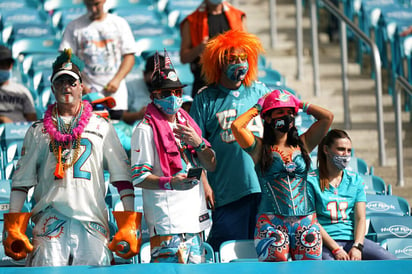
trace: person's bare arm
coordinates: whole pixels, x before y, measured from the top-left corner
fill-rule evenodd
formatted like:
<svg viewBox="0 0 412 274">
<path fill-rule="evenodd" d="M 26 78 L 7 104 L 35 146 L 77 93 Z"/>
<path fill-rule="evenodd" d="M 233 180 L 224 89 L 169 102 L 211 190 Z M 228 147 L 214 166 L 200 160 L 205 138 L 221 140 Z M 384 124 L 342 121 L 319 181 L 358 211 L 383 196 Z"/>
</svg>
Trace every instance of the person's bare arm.
<svg viewBox="0 0 412 274">
<path fill-rule="evenodd" d="M 191 37 L 190 30 L 189 22 L 186 20 L 183 24 L 181 28 L 181 39 L 180 58 L 182 63 L 184 64 L 193 62 L 196 58 L 200 56 L 203 51 L 208 40 L 208 37 L 204 37 L 203 42 L 196 46 L 197 47 L 192 47 Z"/>
<path fill-rule="evenodd" d="M 120 83 L 127 75 L 131 70 L 133 67 L 135 63 L 135 56 L 132 52 L 131 54 L 125 54 L 123 57 L 122 62 L 117 72 L 114 77 L 110 80 L 104 88 L 105 91 L 110 93 L 114 93 L 118 90 Z"/>
</svg>

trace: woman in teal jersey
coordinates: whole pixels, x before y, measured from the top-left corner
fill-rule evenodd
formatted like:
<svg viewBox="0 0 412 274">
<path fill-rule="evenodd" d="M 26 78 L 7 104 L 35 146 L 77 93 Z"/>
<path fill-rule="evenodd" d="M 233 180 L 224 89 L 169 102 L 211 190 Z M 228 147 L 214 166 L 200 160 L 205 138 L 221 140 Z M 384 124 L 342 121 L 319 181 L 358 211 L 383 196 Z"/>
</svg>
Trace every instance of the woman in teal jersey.
<svg viewBox="0 0 412 274">
<path fill-rule="evenodd" d="M 268 96 L 260 98 L 257 104 L 234 121 L 232 125 L 232 131 L 239 145 L 251 155 L 256 166 L 256 170 L 262 190 L 262 198 L 259 208 L 255 232 L 255 244 L 258 256 L 260 261 L 286 261 L 290 258 L 294 260 L 315 260 L 321 258 L 321 246 L 320 227 L 317 221 L 314 205 L 308 198 L 306 178 L 310 167 L 310 159 L 309 154 L 318 144 L 328 130 L 333 120 L 333 113 L 319 106 L 301 102 L 294 96 L 285 90 L 280 89 L 272 91 Z M 311 115 L 317 120 L 305 133 L 299 136 L 295 124 L 294 119 L 298 112 L 299 108 Z M 264 129 L 263 138 L 255 137 L 246 126 L 252 118 L 260 114 L 264 121 Z"/>
<path fill-rule="evenodd" d="M 345 131 L 337 129 L 332 129 L 325 137 L 319 145 L 318 154 L 318 170 L 308 176 L 308 180 L 314 191 L 314 198 L 316 210 L 319 222 L 322 226 L 321 233 L 324 245 L 322 259 L 327 260 L 387 260 L 396 259 L 394 256 L 374 242 L 365 238 L 366 222 L 366 197 L 363 180 L 358 174 L 349 171 L 345 169 L 349 163 L 351 155 L 352 147 L 351 139 Z"/>
</svg>

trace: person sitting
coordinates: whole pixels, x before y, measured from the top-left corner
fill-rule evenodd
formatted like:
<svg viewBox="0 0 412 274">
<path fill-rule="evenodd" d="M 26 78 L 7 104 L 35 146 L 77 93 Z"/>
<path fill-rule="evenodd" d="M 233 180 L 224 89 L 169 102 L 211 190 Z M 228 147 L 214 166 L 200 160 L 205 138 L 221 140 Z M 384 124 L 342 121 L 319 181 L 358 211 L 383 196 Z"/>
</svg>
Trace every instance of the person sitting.
<svg viewBox="0 0 412 274">
<path fill-rule="evenodd" d="M 349 171 L 345 169 L 348 165 L 351 157 L 352 145 L 351 139 L 345 131 L 337 129 L 332 129 L 323 139 L 319 145 L 317 157 L 318 161 L 318 169 L 308 176 L 309 184 L 313 198 L 315 202 L 316 211 L 321 228 L 321 235 L 324 243 L 322 255 L 322 260 L 394 260 L 396 257 L 371 240 L 365 238 L 366 222 L 366 197 L 363 179 L 357 173 Z"/>
</svg>

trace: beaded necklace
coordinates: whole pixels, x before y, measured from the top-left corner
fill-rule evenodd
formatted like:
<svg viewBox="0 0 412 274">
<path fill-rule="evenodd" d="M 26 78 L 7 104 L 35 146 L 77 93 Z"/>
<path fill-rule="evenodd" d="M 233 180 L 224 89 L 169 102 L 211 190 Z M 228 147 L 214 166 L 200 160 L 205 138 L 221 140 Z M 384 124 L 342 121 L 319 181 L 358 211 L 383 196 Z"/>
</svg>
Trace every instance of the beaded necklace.
<svg viewBox="0 0 412 274">
<path fill-rule="evenodd" d="M 78 113 L 74 116 L 68 126 L 66 126 L 63 120 L 58 113 L 58 109 L 57 104 L 50 105 L 47 110 L 44 117 L 44 127 L 50 136 L 52 151 L 56 158 L 57 162 L 54 174 L 57 178 L 62 179 L 64 176 L 64 172 L 74 164 L 78 159 L 80 152 L 80 145 L 81 135 L 92 114 L 92 107 L 87 101 L 83 101 L 80 106 Z M 71 161 L 68 163 L 72 148 L 74 150 L 73 157 Z"/>
</svg>

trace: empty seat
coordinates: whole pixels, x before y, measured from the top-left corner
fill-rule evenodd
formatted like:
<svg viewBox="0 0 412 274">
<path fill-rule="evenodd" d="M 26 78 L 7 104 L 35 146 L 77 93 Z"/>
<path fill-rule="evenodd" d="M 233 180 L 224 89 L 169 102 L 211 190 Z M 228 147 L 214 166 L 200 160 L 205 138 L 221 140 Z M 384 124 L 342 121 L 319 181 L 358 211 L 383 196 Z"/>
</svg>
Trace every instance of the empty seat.
<svg viewBox="0 0 412 274">
<path fill-rule="evenodd" d="M 410 207 L 408 202 L 403 198 L 398 196 L 392 195 L 385 195 L 367 194 L 366 196 L 367 200 L 366 205 L 366 215 L 370 217 L 378 215 L 389 215 L 406 216 L 410 215 Z"/>
<path fill-rule="evenodd" d="M 399 259 L 412 259 L 412 239 L 410 238 L 389 238 L 382 241 L 381 246 L 388 250 L 388 251 L 394 255 Z"/>
<path fill-rule="evenodd" d="M 367 194 L 371 194 L 386 195 L 387 193 L 387 187 L 385 183 L 381 177 L 374 175 L 365 174 L 361 174 L 362 179 L 363 178 L 365 186 L 365 191 Z"/>
<path fill-rule="evenodd" d="M 221 244 L 219 251 L 220 262 L 223 263 L 235 262 L 248 261 L 258 261 L 255 246 L 253 240 L 229 240 L 231 241 L 226 241 Z"/>
</svg>

